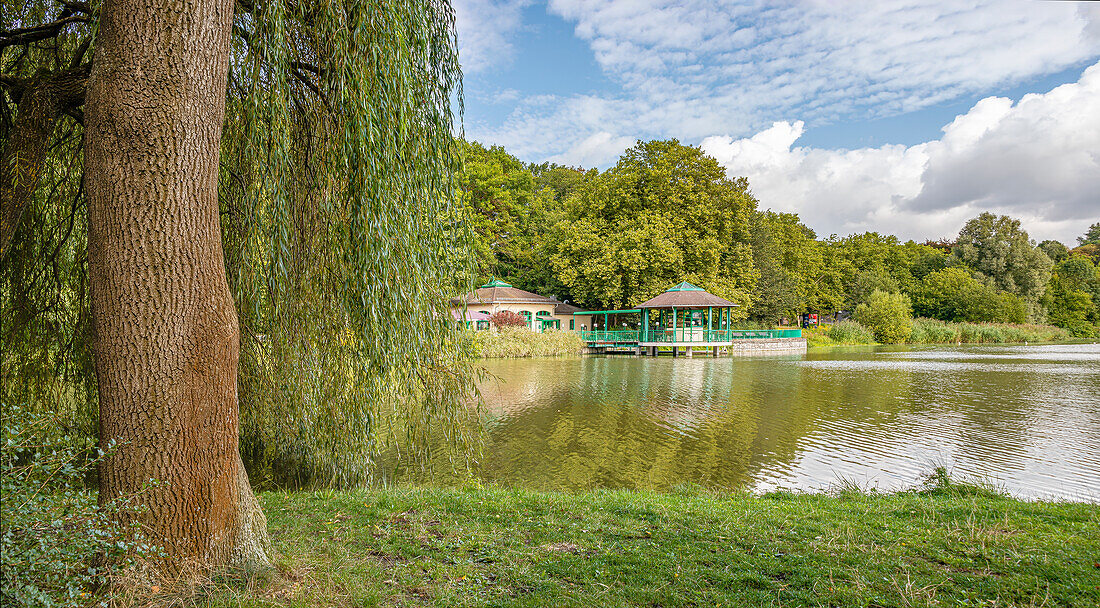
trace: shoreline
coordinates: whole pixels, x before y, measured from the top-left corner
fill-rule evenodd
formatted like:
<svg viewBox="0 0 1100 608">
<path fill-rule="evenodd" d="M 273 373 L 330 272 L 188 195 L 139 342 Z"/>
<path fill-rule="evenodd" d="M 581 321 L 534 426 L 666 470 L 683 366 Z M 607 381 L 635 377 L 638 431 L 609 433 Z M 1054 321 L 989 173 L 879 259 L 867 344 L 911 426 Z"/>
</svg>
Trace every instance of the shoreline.
<svg viewBox="0 0 1100 608">
<path fill-rule="evenodd" d="M 769 349 L 757 351 L 745 351 L 722 354 L 719 358 L 738 358 L 760 354 L 787 355 L 802 352 L 810 352 L 842 348 L 873 347 L 957 346 L 1039 346 L 1064 345 L 1100 344 L 1100 341 L 1083 339 L 1069 340 L 1043 341 L 999 342 L 930 342 L 891 344 L 861 342 L 857 343 L 811 343 L 808 339 L 805 349 Z M 532 354 L 511 356 L 477 357 L 472 361 L 484 361 L 508 359 L 550 359 L 592 357 L 611 357 L 615 356 L 630 357 L 638 356 L 627 353 L 595 353 L 582 351 L 556 354 Z M 669 358 L 667 353 L 660 358 Z"/>
</svg>

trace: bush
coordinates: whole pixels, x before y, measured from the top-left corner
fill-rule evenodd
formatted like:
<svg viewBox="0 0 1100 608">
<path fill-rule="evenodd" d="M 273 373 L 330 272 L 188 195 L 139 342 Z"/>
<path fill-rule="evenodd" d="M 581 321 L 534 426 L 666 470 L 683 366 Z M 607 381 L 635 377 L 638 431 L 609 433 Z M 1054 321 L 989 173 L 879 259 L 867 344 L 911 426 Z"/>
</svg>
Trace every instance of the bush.
<svg viewBox="0 0 1100 608">
<path fill-rule="evenodd" d="M 155 555 L 155 549 L 144 543 L 137 526 L 124 527 L 119 524 L 122 515 L 132 512 L 126 499 L 116 499 L 98 508 L 95 495 L 83 487 L 83 478 L 104 454 L 88 460 L 83 451 L 74 447 L 69 437 L 50 432 L 60 427 L 55 420 L 36 418 L 27 408 L 5 406 L 0 442 L 0 484 L 3 498 L 0 503 L 0 560 L 4 564 L 0 578 L 0 597 L 4 606 L 88 606 L 104 599 L 98 595 L 115 573 L 130 566 L 133 559 Z"/>
<path fill-rule="evenodd" d="M 910 336 L 912 325 L 912 310 L 909 298 L 903 294 L 876 290 L 868 297 L 867 301 L 857 307 L 854 314 L 855 319 L 872 332 L 876 341 L 889 344 L 905 342 Z"/>
<path fill-rule="evenodd" d="M 826 332 L 827 337 L 834 342 L 838 344 L 871 344 L 875 342 L 875 338 L 871 331 L 856 321 L 848 320 L 844 320 L 832 325 Z"/>
<path fill-rule="evenodd" d="M 528 322 L 523 316 L 511 311 L 504 310 L 493 313 L 488 319 L 493 326 L 502 328 L 509 327 L 515 327 L 528 326 Z"/>
</svg>

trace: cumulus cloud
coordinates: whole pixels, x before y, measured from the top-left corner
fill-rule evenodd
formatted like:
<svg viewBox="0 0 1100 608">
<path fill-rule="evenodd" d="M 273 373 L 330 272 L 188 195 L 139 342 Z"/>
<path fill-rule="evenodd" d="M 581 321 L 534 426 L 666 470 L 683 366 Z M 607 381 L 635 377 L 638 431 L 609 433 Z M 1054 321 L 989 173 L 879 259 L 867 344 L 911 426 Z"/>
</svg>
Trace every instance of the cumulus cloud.
<svg viewBox="0 0 1100 608">
<path fill-rule="evenodd" d="M 985 209 L 1022 218 L 1034 239 L 1054 238 L 1067 243 L 1100 218 L 1100 66 L 1099 62 L 1086 70 L 1077 83 L 1064 84 L 1046 93 L 1025 95 L 1019 102 L 997 97 L 984 98 L 943 128 L 942 138 L 912 146 L 891 145 L 851 150 L 827 150 L 794 146 L 804 129 L 804 122 L 778 122 L 751 137 L 714 136 L 703 139 L 702 148 L 721 162 L 731 176 L 746 175 L 762 206 L 801 214 L 803 221 L 823 234 L 875 230 L 917 239 L 954 235 L 966 220 Z"/>
<path fill-rule="evenodd" d="M 606 131 L 602 131 L 592 134 L 562 154 L 550 158 L 550 162 L 588 167 L 598 164 L 607 158 L 616 158 L 637 141 L 633 138 L 627 137 L 618 137 Z"/>
<path fill-rule="evenodd" d="M 555 97 L 551 105 L 521 98 L 504 120 L 472 125 L 470 135 L 514 149 L 533 161 L 552 157 L 580 163 L 569 151 L 586 149 L 581 144 L 601 131 L 620 139 L 677 137 L 692 143 L 719 132 L 740 137 L 764 129 L 774 121 L 795 115 L 811 127 L 847 120 L 897 115 L 1082 64 L 1100 55 L 1100 17 L 1095 8 L 1068 3 L 939 0 L 857 4 L 816 0 L 780 4 L 754 1 L 672 0 L 549 0 L 549 11 L 576 25 L 575 34 L 589 45 L 599 65 L 620 90 L 596 94 Z M 494 20 L 482 25 L 493 32 L 502 31 Z M 615 161 L 610 155 L 595 162 L 602 167 Z"/>
<path fill-rule="evenodd" d="M 530 0 L 455 0 L 454 6 L 460 61 L 465 74 L 473 74 L 494 67 L 498 68 L 508 64 L 514 55 L 514 39 L 522 26 L 522 10 Z"/>
</svg>

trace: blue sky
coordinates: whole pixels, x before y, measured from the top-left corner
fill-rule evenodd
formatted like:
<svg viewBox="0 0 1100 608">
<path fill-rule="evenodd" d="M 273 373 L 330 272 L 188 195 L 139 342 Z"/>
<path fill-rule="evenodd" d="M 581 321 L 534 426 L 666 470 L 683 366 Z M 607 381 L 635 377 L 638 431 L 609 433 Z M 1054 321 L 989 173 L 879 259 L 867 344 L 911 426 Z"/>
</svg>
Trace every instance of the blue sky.
<svg viewBox="0 0 1100 608">
<path fill-rule="evenodd" d="M 635 0 L 456 0 L 460 53 L 465 73 L 465 127 L 468 138 L 503 146 L 523 160 L 608 168 L 636 139 L 677 138 L 715 155 L 731 176 L 747 175 L 762 207 L 796 212 L 820 234 L 875 230 L 919 239 L 953 235 L 967 218 L 987 209 L 1020 217 L 1034 237 L 1070 241 L 1100 216 L 1100 104 L 1100 66 L 1100 6 L 1067 2 L 883 2 L 862 4 L 813 1 L 780 3 Z"/>
</svg>

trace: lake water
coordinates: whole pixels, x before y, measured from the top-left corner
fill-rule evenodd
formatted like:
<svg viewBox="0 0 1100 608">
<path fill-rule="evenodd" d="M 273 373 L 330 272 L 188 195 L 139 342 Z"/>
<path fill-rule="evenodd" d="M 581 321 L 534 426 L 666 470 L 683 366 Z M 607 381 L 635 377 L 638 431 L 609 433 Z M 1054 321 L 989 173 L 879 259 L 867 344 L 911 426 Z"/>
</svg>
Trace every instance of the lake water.
<svg viewBox="0 0 1100 608">
<path fill-rule="evenodd" d="M 798 355 L 730 358 L 605 357 L 493 360 L 483 363 L 493 377 L 481 385 L 490 413 L 490 435 L 480 475 L 490 482 L 539 489 L 640 488 L 667 489 L 687 482 L 717 488 L 825 490 L 843 480 L 888 491 L 915 485 L 936 466 L 944 466 L 956 476 L 990 480 L 1019 497 L 1100 501 L 1100 345 L 929 347 L 844 349 Z"/>
</svg>

